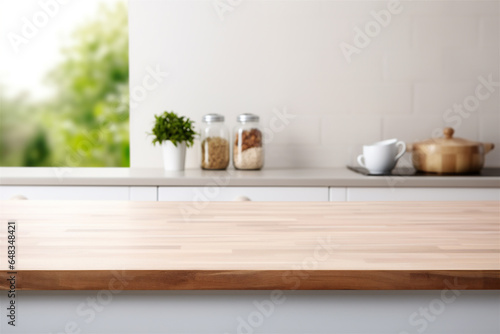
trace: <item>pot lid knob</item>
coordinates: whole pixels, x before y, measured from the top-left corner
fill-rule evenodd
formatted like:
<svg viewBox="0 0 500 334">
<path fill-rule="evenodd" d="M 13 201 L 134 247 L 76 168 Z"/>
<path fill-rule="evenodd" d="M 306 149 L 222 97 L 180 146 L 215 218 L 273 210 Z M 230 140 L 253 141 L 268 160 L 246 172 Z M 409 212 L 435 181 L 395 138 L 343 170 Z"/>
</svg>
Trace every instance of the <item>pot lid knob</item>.
<svg viewBox="0 0 500 334">
<path fill-rule="evenodd" d="M 445 127 L 447 128 L 444 128 L 443 132 L 446 139 L 451 139 L 454 133 L 454 129 L 449 127 Z"/>
</svg>

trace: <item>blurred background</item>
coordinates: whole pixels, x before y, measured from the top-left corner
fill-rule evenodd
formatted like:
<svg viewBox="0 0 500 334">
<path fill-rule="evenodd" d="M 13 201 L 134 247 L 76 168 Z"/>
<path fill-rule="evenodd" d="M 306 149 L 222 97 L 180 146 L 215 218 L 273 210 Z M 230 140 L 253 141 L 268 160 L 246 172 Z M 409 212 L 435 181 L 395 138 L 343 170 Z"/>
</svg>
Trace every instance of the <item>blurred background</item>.
<svg viewBox="0 0 500 334">
<path fill-rule="evenodd" d="M 49 1 L 41 2 L 28 0 L 14 1 L 0 0 L 0 26 L 3 38 L 0 47 L 0 166 L 109 167 L 129 167 L 129 114 L 128 89 L 129 75 L 128 44 L 128 9 L 126 0 L 76 0 L 67 2 Z"/>
<path fill-rule="evenodd" d="M 248 112 L 260 115 L 263 129 L 270 129 L 274 121 L 281 120 L 275 110 L 295 117 L 273 134 L 273 140 L 266 143 L 266 168 L 329 168 L 354 164 L 363 144 L 394 137 L 410 143 L 441 135 L 442 127 L 454 127 L 456 137 L 485 142 L 500 143 L 500 90 L 494 85 L 486 98 L 466 112 L 459 112 L 454 108 L 472 100 L 481 79 L 498 83 L 500 64 L 500 1 L 401 1 L 398 13 L 391 16 L 388 23 L 378 24 L 375 17 L 387 12 L 390 1 L 309 0 L 305 1 L 283 1 L 261 0 L 243 1 L 225 12 L 215 5 L 225 1 L 111 0 L 0 0 L 0 166 L 116 167 L 162 168 L 161 147 L 152 145 L 150 136 L 155 114 L 168 110 L 193 119 L 197 130 L 205 113 L 215 112 L 225 115 L 227 126 L 234 127 L 237 114 Z M 355 45 L 362 32 L 375 25 L 380 29 L 348 59 L 342 51 L 341 45 Z M 199 142 L 187 152 L 187 168 L 198 168 L 201 155 Z M 500 149 L 487 155 L 486 166 L 500 166 Z M 411 161 L 408 155 L 399 161 Z M 131 101 L 129 105 L 129 72 Z"/>
<path fill-rule="evenodd" d="M 132 99 L 148 73 L 145 69 L 156 66 L 170 74 L 155 90 L 151 90 L 136 108 L 131 105 L 130 122 L 131 168 L 162 168 L 161 147 L 152 145 L 146 133 L 151 131 L 154 115 L 168 109 L 193 119 L 199 128 L 203 114 L 211 112 L 223 114 L 229 127 L 235 126 L 237 114 L 247 112 L 259 114 L 263 129 L 272 130 L 272 124 L 279 126 L 265 145 L 265 168 L 328 168 L 355 165 L 363 145 L 392 137 L 411 143 L 442 135 L 442 128 L 452 126 L 455 130 L 455 136 L 475 141 L 500 143 L 500 90 L 497 86 L 488 91 L 489 96 L 460 114 L 454 107 L 474 100 L 475 93 L 482 80 L 499 81 L 500 65 L 499 40 L 500 2 L 475 0 L 437 1 L 387 1 L 316 0 L 298 1 L 292 0 L 210 1 L 130 0 L 130 83 Z M 201 154 L 199 143 L 187 151 L 186 168 L 199 168 Z M 495 149 L 486 156 L 486 167 L 500 166 L 500 150 Z M 348 59 L 341 48 L 347 45 L 358 46 Z M 286 125 L 275 110 L 295 116 Z M 388 8 L 394 5 L 398 8 L 397 13 L 388 16 Z M 412 163 L 408 153 L 399 162 Z M 379 24 L 381 14 L 386 22 Z"/>
</svg>

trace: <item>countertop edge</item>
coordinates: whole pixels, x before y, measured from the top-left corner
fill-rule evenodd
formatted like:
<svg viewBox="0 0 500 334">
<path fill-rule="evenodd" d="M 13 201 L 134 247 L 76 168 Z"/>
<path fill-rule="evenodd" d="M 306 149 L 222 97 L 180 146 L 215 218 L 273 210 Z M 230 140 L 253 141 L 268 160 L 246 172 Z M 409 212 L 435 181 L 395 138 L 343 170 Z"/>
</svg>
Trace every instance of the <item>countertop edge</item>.
<svg viewBox="0 0 500 334">
<path fill-rule="evenodd" d="M 0 168 L 0 186 L 122 186 L 185 187 L 211 187 L 215 186 L 228 187 L 372 187 L 395 188 L 403 187 L 478 188 L 500 188 L 500 176 L 365 176 L 344 168 L 290 169 L 268 169 L 260 171 L 237 171 L 233 170 L 219 171 L 204 171 L 197 169 L 191 169 L 181 172 L 165 172 L 160 169 L 120 168 L 83 168 L 69 169 L 47 168 L 5 168 Z"/>
<path fill-rule="evenodd" d="M 307 271 L 307 278 L 302 271 L 285 270 L 98 270 L 27 270 L 16 272 L 16 290 L 170 290 L 442 290 L 446 289 L 465 290 L 500 290 L 500 270 L 317 270 Z M 8 279 L 13 273 L 0 270 L 0 290 L 8 290 L 10 287 Z"/>
</svg>

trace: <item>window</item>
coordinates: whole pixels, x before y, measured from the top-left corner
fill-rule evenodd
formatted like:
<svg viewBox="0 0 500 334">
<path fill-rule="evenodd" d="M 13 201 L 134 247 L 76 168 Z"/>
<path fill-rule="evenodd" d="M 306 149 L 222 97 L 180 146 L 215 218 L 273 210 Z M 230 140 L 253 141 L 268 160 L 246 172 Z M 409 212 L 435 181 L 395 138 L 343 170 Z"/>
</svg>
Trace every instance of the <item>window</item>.
<svg viewBox="0 0 500 334">
<path fill-rule="evenodd" d="M 14 1 L 0 0 L 0 29 L 2 38 L 0 46 L 0 166 L 104 167 L 129 167 L 129 116 L 128 87 L 129 77 L 128 54 L 128 13 L 126 0 L 30 0 Z"/>
</svg>

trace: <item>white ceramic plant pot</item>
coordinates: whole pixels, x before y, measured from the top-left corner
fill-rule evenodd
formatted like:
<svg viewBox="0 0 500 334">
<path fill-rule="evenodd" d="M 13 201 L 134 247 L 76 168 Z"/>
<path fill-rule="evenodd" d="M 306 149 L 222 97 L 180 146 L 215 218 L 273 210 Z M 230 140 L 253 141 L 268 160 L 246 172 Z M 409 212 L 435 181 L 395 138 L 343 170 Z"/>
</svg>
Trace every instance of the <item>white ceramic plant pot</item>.
<svg viewBox="0 0 500 334">
<path fill-rule="evenodd" d="M 163 141 L 161 146 L 163 153 L 164 169 L 167 171 L 183 171 L 185 167 L 186 146 L 186 142 L 178 143 L 176 147 L 172 142 L 168 140 L 169 141 Z"/>
</svg>

